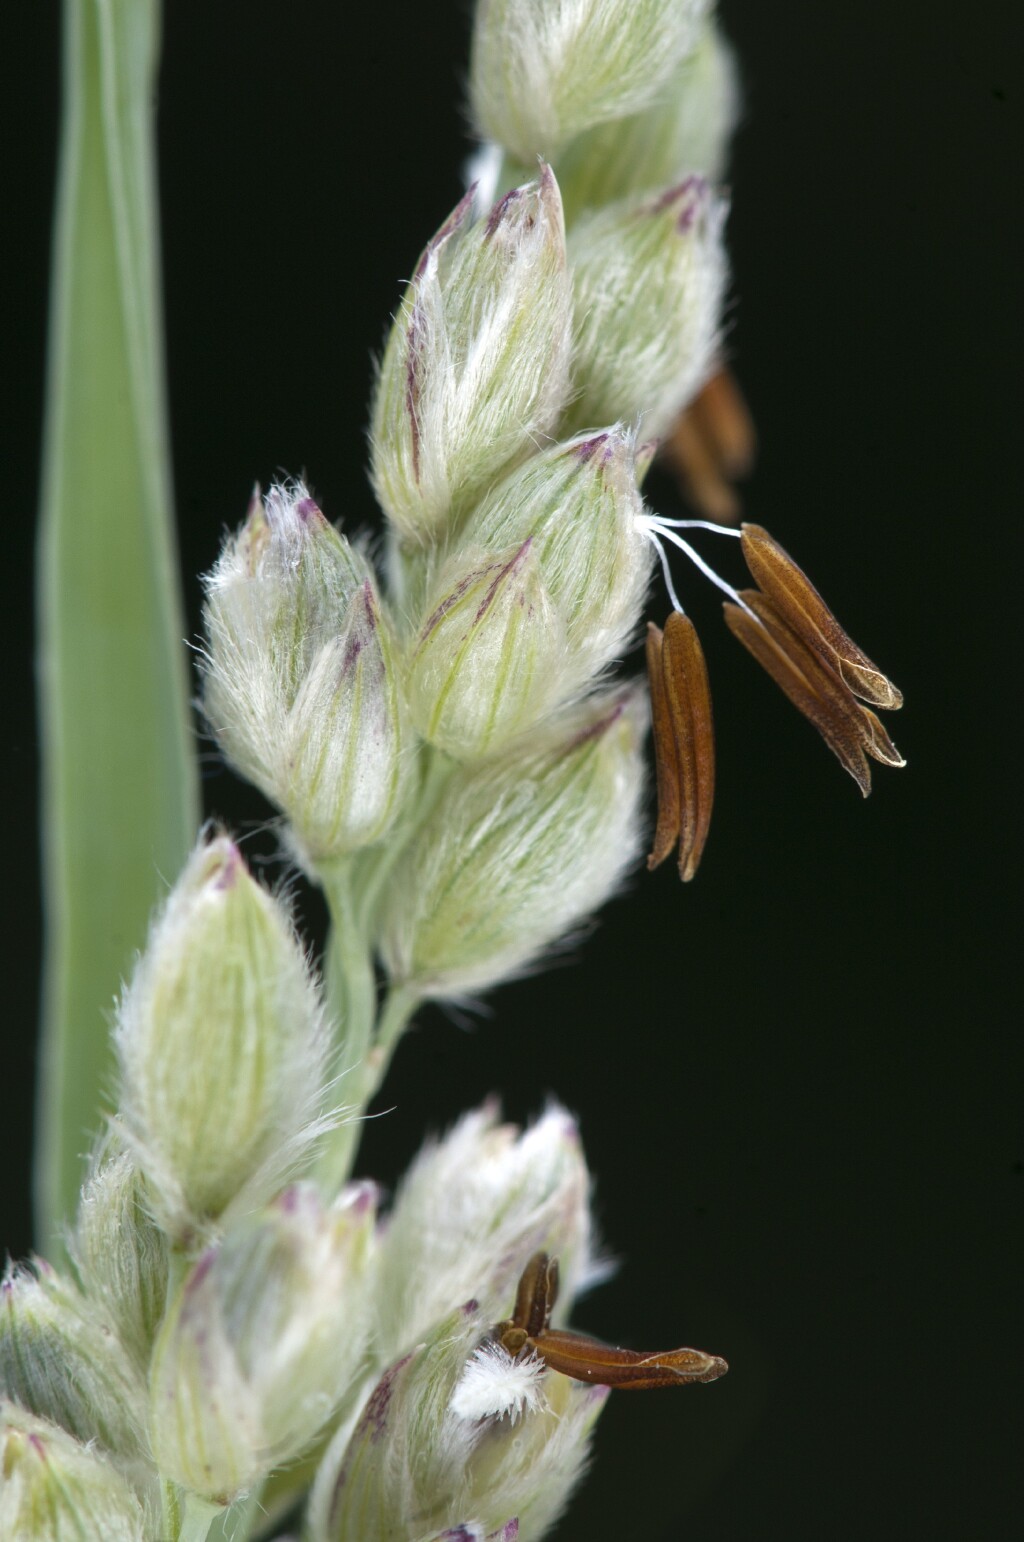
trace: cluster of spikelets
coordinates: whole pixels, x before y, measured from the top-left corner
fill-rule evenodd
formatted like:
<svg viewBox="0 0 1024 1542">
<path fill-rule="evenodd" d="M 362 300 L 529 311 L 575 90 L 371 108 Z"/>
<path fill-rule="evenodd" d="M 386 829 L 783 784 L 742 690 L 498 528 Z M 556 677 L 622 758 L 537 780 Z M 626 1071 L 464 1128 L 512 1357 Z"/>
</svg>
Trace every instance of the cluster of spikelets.
<svg viewBox="0 0 1024 1542">
<path fill-rule="evenodd" d="M 499 1122 L 495 1106 L 471 1114 L 418 1157 L 381 1225 L 375 1186 L 351 1182 L 329 1198 L 311 1175 L 280 1185 L 283 1155 L 303 1150 L 318 1121 L 299 1121 L 335 1090 L 323 1075 L 323 1016 L 285 911 L 247 876 L 231 843 L 221 840 L 198 854 L 155 931 L 122 1007 L 150 1063 L 133 1067 L 121 1042 L 121 1116 L 95 1157 L 69 1241 L 73 1268 L 60 1274 L 41 1262 L 8 1272 L 0 1305 L 4 1537 L 133 1540 L 197 1537 L 233 1502 L 224 1536 L 265 1534 L 311 1489 L 304 1533 L 313 1542 L 441 1536 L 464 1516 L 467 1536 L 540 1536 L 559 1513 L 585 1462 L 588 1433 L 608 1392 L 546 1375 L 539 1362 L 475 1352 L 512 1300 L 522 1259 L 556 1246 L 568 1271 L 567 1305 L 591 1273 L 588 1173 L 573 1120 L 555 1106 L 523 1134 Z M 208 1021 L 172 1004 L 177 989 L 191 997 L 193 967 L 183 928 L 196 933 Z M 262 956 L 270 989 L 257 1026 L 248 1021 L 250 969 Z M 239 1079 L 229 1096 L 205 1082 L 214 1071 Z M 211 1055 L 206 1033 L 231 1034 Z M 205 951 L 213 941 L 226 945 L 218 964 Z"/>
<path fill-rule="evenodd" d="M 116 1015 L 117 1109 L 93 1158 L 61 1275 L 40 1262 L 7 1273 L 0 1325 L 0 1534 L 28 1538 L 173 1539 L 268 1534 L 304 1498 L 307 1542 L 540 1537 L 558 1516 L 586 1461 L 589 1432 L 607 1394 L 504 1351 L 487 1335 L 509 1311 L 524 1264 L 541 1249 L 560 1257 L 562 1319 L 593 1272 L 586 1168 L 572 1119 L 557 1107 L 521 1136 L 486 1107 L 421 1154 L 382 1222 L 373 1185 L 349 1182 L 355 1123 L 416 1003 L 481 991 L 523 966 L 602 903 L 637 852 L 645 707 L 608 676 L 636 631 L 651 564 L 638 485 L 657 440 L 713 366 L 725 277 L 718 175 L 733 98 L 729 58 L 701 0 L 483 0 L 475 23 L 471 80 L 482 176 L 426 247 L 402 300 L 381 363 L 372 410 L 372 479 L 389 525 L 385 578 L 297 485 L 259 494 L 208 578 L 203 711 L 228 760 L 276 804 L 289 850 L 328 897 L 334 929 L 327 1005 L 283 902 L 256 883 L 226 836 L 202 841 L 158 918 Z M 378 1017 L 373 959 L 389 992 Z"/>
<path fill-rule="evenodd" d="M 366 556 L 330 526 L 302 487 L 276 488 L 254 505 L 208 579 L 205 715 L 230 759 L 285 813 L 291 849 L 314 879 L 386 836 L 388 875 L 375 883 L 371 934 L 391 980 L 426 998 L 476 992 L 507 976 L 602 902 L 636 854 L 645 710 L 635 693 L 608 684 L 608 673 L 635 635 L 653 560 L 638 483 L 662 433 L 713 366 L 725 278 L 722 202 L 693 164 L 697 150 L 679 130 L 700 103 L 717 112 L 728 74 L 721 43 L 710 30 L 688 58 L 695 34 L 686 5 L 644 5 L 674 37 L 649 82 L 655 106 L 614 126 L 651 147 L 649 162 L 674 182 L 653 188 L 644 158 L 602 166 L 599 188 L 582 151 L 581 86 L 567 60 L 612 46 L 622 31 L 637 50 L 611 78 L 612 101 L 593 106 L 588 132 L 637 102 L 637 78 L 656 51 L 618 5 L 485 6 L 474 45 L 474 101 L 481 128 L 522 156 L 527 81 L 537 88 L 531 178 L 495 146 L 483 157 L 488 189 L 476 183 L 426 246 L 405 292 L 381 362 L 371 416 L 371 475 L 388 524 L 387 585 L 382 587 Z M 545 31 L 543 79 L 507 63 L 540 14 L 569 51 L 560 61 Z M 514 124 L 488 92 L 496 49 L 521 81 Z M 566 232 L 558 161 L 563 150 L 588 199 Z M 564 110 L 569 122 L 552 141 L 548 123 Z M 559 69 L 575 82 L 562 103 Z"/>
</svg>

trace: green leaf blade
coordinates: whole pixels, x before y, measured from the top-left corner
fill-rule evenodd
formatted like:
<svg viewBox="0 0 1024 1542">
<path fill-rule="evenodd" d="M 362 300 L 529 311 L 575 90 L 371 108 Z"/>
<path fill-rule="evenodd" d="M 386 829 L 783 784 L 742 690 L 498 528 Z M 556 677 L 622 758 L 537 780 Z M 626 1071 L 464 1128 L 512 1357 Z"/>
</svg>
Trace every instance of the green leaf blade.
<svg viewBox="0 0 1024 1542">
<path fill-rule="evenodd" d="M 159 17 L 156 0 L 67 0 L 65 7 L 65 106 L 57 203 L 38 579 L 40 721 L 43 744 L 42 801 L 46 946 L 36 1164 L 38 1237 L 44 1247 L 73 1208 L 82 1176 L 81 1157 L 100 1124 L 102 1099 L 112 1080 L 108 1022 L 115 995 L 145 937 L 148 915 L 190 850 L 200 813 L 189 717 L 183 622 L 176 563 L 164 394 L 152 111 Z"/>
</svg>

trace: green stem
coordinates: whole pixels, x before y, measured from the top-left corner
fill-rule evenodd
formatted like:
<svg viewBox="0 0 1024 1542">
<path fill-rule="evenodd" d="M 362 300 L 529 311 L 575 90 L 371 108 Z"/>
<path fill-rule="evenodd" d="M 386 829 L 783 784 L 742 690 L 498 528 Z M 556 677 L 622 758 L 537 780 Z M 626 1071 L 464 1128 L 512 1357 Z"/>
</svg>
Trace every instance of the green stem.
<svg viewBox="0 0 1024 1542">
<path fill-rule="evenodd" d="M 183 1247 L 171 1245 L 168 1254 L 166 1300 L 170 1303 L 177 1294 L 196 1261 L 196 1255 Z"/>
<path fill-rule="evenodd" d="M 358 855 L 354 887 L 359 925 L 367 937 L 375 936 L 380 900 L 395 868 L 405 854 L 410 843 L 432 812 L 455 768 L 455 761 L 441 752 L 424 745 L 422 749 L 420 786 L 412 796 L 401 818 L 384 843 Z"/>
<path fill-rule="evenodd" d="M 193 757 L 173 523 L 163 370 L 153 112 L 160 18 L 158 0 L 64 0 L 64 107 L 56 204 L 38 575 L 40 717 L 43 755 L 42 819 L 46 937 L 36 1163 L 37 1232 L 40 1246 L 50 1249 L 61 1221 L 73 1210 L 82 1176 L 80 1156 L 101 1123 L 101 1092 L 113 1082 L 108 1019 L 112 1001 L 145 937 L 149 913 L 185 860 L 198 824 L 198 781 Z"/>
<path fill-rule="evenodd" d="M 160 1480 L 161 1515 L 160 1538 L 169 1542 L 207 1542 L 212 1524 L 227 1512 L 225 1506 L 189 1492 L 166 1478 Z M 237 1532 L 235 1542 L 249 1533 Z"/>
<path fill-rule="evenodd" d="M 384 1078 L 397 1043 L 422 999 L 418 994 L 403 987 L 394 987 L 388 994 L 379 1018 L 372 1044 L 359 1063 L 354 1065 L 345 1083 L 346 1121 L 331 1132 L 317 1168 L 317 1175 L 326 1193 L 336 1193 L 351 1174 L 362 1131 L 364 1113 Z"/>
<path fill-rule="evenodd" d="M 376 1011 L 377 997 L 372 954 L 363 918 L 357 907 L 351 862 L 347 861 L 321 871 L 320 875 L 331 918 L 331 926 L 326 963 L 326 985 L 328 1002 L 339 1034 L 336 1050 L 336 1071 L 343 1072 L 363 1058 L 369 1045 Z"/>
<path fill-rule="evenodd" d="M 351 1174 L 362 1126 L 362 1115 L 378 1089 L 401 1034 L 422 999 L 404 986 L 391 989 L 375 1028 L 377 996 L 373 968 L 373 940 L 381 895 L 412 838 L 432 811 L 454 768 L 454 762 L 438 752 L 425 750 L 421 782 L 399 823 L 382 846 L 321 869 L 318 875 L 332 916 L 326 959 L 327 994 L 331 1008 L 342 1028 L 335 1064 L 347 1113 L 345 1122 L 328 1135 L 316 1172 L 325 1192 L 335 1193 Z"/>
<path fill-rule="evenodd" d="M 320 877 L 332 919 L 325 966 L 327 998 L 337 1030 L 333 1068 L 338 1081 L 340 1095 L 347 1107 L 363 1108 L 360 1100 L 363 1072 L 372 1041 L 377 998 L 371 948 L 355 903 L 352 861 L 344 861 L 321 870 Z M 326 1194 L 336 1194 L 349 1175 L 355 1147 L 349 1123 L 339 1126 L 327 1136 L 317 1167 L 317 1176 Z"/>
<path fill-rule="evenodd" d="M 212 1525 L 217 1518 L 224 1513 L 225 1507 L 189 1492 L 185 1497 L 177 1534 L 178 1542 L 206 1542 Z"/>
<path fill-rule="evenodd" d="M 364 1083 L 364 1107 L 368 1105 L 385 1078 L 394 1051 L 413 1015 L 422 1003 L 422 998 L 418 993 L 404 986 L 393 986 L 388 993 L 378 1020 L 374 1045 L 367 1058 L 367 1067 Z"/>
<path fill-rule="evenodd" d="M 181 1491 L 170 1479 L 160 1478 L 160 1495 L 161 1517 L 160 1537 L 168 1539 L 172 1542 L 179 1537 L 182 1512 L 181 1507 Z"/>
<path fill-rule="evenodd" d="M 219 1510 L 210 1523 L 207 1535 L 207 1542 L 245 1542 L 249 1538 L 266 1531 L 267 1523 L 262 1497 L 265 1491 L 265 1484 L 259 1482 L 246 1495 L 226 1508 Z M 306 1477 L 304 1488 L 308 1486 L 312 1475 Z"/>
</svg>

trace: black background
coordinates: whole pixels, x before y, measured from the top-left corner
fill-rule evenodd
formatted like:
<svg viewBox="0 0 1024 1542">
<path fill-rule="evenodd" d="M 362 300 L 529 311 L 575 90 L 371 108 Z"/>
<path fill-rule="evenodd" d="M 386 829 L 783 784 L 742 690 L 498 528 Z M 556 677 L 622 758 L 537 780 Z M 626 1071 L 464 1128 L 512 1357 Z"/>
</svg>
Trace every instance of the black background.
<svg viewBox="0 0 1024 1542">
<path fill-rule="evenodd" d="M 757 418 L 763 448 L 746 507 L 797 555 L 857 638 L 907 693 L 893 730 L 909 768 L 879 774 L 869 803 L 720 625 L 716 597 L 682 574 L 705 645 L 715 693 L 720 769 L 714 828 L 699 879 L 684 891 L 668 870 L 635 879 L 571 963 L 497 993 L 492 1017 L 467 1030 L 429 1010 L 401 1049 L 382 1104 L 395 1112 L 369 1125 L 360 1165 L 392 1183 L 423 1135 L 497 1087 L 518 1120 L 556 1093 L 580 1115 L 603 1233 L 623 1268 L 576 1316 L 591 1332 L 649 1348 L 691 1342 L 728 1356 L 732 1372 L 715 1387 L 611 1401 L 598 1430 L 596 1467 L 558 1533 L 563 1538 L 1004 1538 L 1018 1533 L 1022 1162 L 1020 1029 L 1016 1017 L 1019 652 L 1016 539 L 1020 508 L 1020 48 L 1007 5 L 725 0 L 721 10 L 744 63 L 747 108 L 732 167 L 733 359 Z M 197 630 L 198 573 L 214 559 L 222 526 L 239 521 L 253 480 L 305 469 L 328 514 L 356 527 L 376 518 L 363 467 L 370 358 L 420 247 L 459 195 L 467 6 L 372 7 L 175 0 L 167 6 L 160 129 L 167 314 L 176 482 L 190 632 Z M 8 7 L 19 34 L 6 49 L 5 248 L 19 268 L 6 290 L 5 504 L 3 525 L 6 857 L 3 1240 L 15 1256 L 29 1247 L 28 1154 L 39 941 L 30 581 L 57 99 L 57 5 Z M 214 766 L 205 781 L 208 808 L 248 831 L 264 808 Z"/>
</svg>

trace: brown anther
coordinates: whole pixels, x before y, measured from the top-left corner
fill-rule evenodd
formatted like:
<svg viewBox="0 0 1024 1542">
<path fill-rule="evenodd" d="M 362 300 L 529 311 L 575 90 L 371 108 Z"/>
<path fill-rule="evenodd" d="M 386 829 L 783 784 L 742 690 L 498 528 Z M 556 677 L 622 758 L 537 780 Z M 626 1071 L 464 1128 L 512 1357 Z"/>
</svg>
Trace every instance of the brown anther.
<svg viewBox="0 0 1024 1542">
<path fill-rule="evenodd" d="M 725 475 L 731 479 L 740 479 L 750 474 L 756 457 L 757 437 L 752 416 L 734 374 L 724 366 L 711 376 L 692 403 L 693 414 L 709 442 L 713 445 L 718 463 Z"/>
<path fill-rule="evenodd" d="M 588 1336 L 549 1327 L 550 1315 L 558 1294 L 558 1264 L 545 1253 L 538 1253 L 530 1259 L 520 1279 L 512 1318 L 496 1326 L 494 1333 L 499 1343 L 513 1358 L 525 1352 L 538 1355 L 548 1367 L 581 1382 L 635 1390 L 644 1390 L 696 1382 L 711 1382 L 729 1370 L 725 1360 L 690 1348 L 648 1353 L 609 1346 Z"/>
<path fill-rule="evenodd" d="M 741 528 L 741 547 L 749 570 L 759 588 L 768 598 L 781 618 L 823 662 L 838 674 L 855 696 L 877 708 L 896 709 L 902 705 L 902 694 L 847 635 L 821 596 L 802 570 L 768 532 L 758 525 L 744 524 Z M 898 758 L 891 764 L 902 764 Z"/>
<path fill-rule="evenodd" d="M 710 379 L 680 415 L 661 447 L 660 454 L 675 474 L 684 497 L 707 518 L 726 524 L 735 523 L 740 513 L 740 501 L 731 483 L 749 474 L 757 447 L 753 421 L 734 376 L 726 369 L 721 369 Z"/>
<path fill-rule="evenodd" d="M 494 1335 L 512 1357 L 520 1354 L 525 1346 L 548 1328 L 552 1309 L 557 1299 L 559 1284 L 559 1272 L 557 1259 L 551 1259 L 546 1252 L 538 1252 L 532 1256 L 520 1276 L 512 1317 L 496 1325 Z"/>
<path fill-rule="evenodd" d="M 834 667 L 789 626 L 766 595 L 754 590 L 743 590 L 739 595 L 749 610 L 727 603 L 723 607 L 728 627 L 819 732 L 866 797 L 871 790 L 871 774 L 866 755 L 895 766 L 904 764 L 875 714 L 859 704 Z"/>
<path fill-rule="evenodd" d="M 725 1374 L 729 1368 L 725 1360 L 698 1350 L 685 1348 L 664 1352 L 645 1353 L 606 1345 L 587 1336 L 565 1331 L 549 1330 L 534 1346 L 549 1367 L 576 1380 L 629 1390 L 648 1390 L 682 1384 L 711 1382 Z"/>
<path fill-rule="evenodd" d="M 674 474 L 682 497 L 703 517 L 724 525 L 735 525 L 743 511 L 740 499 L 718 465 L 711 447 L 694 416 L 692 405 L 679 416 L 660 448 L 659 457 Z"/>
<path fill-rule="evenodd" d="M 662 666 L 663 632 L 653 623 L 647 623 L 646 655 L 652 715 L 652 735 L 655 759 L 657 807 L 657 821 L 652 849 L 647 860 L 648 869 L 653 870 L 660 865 L 675 847 L 680 834 L 680 788 L 675 739 L 669 716 Z"/>
<path fill-rule="evenodd" d="M 512 1321 L 515 1326 L 523 1328 L 530 1337 L 535 1337 L 548 1328 L 553 1307 L 557 1299 L 559 1287 L 559 1262 L 542 1251 L 532 1256 L 521 1276 L 518 1286 Z"/>
<path fill-rule="evenodd" d="M 663 632 L 649 623 L 647 641 L 647 660 L 651 694 L 658 805 L 657 826 L 647 867 L 653 870 L 668 856 L 678 840 L 678 866 L 681 879 L 688 883 L 697 871 L 708 835 L 714 796 L 715 768 L 715 744 L 709 684 L 705 660 L 695 628 L 688 618 L 673 610 Z"/>
<path fill-rule="evenodd" d="M 868 737 L 864 747 L 867 753 L 878 762 L 897 768 L 905 766 L 906 762 L 895 747 L 884 726 L 873 711 L 866 707 L 861 707 L 861 713 L 866 725 Z"/>
</svg>

